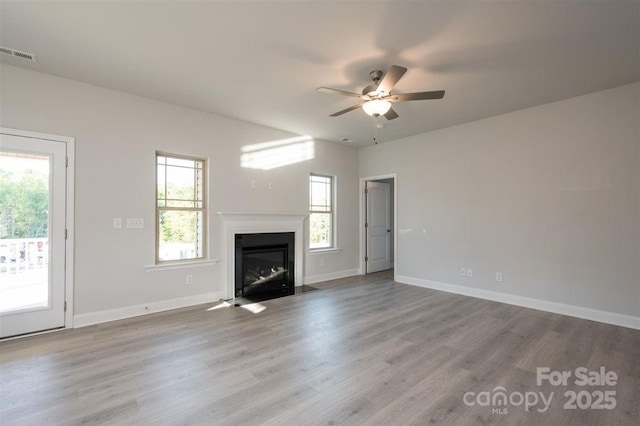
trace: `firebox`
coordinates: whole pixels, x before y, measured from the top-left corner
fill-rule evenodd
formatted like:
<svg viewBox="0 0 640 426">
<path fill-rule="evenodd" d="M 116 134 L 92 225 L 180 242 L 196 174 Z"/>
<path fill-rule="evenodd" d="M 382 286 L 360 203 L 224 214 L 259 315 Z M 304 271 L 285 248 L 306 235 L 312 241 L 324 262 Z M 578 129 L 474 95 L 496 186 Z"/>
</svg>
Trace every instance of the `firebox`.
<svg viewBox="0 0 640 426">
<path fill-rule="evenodd" d="M 294 270 L 295 252 L 294 248 L 295 242 L 295 232 L 286 233 L 270 233 L 236 234 L 235 239 L 235 296 L 262 300 L 294 294 L 295 290 Z"/>
</svg>

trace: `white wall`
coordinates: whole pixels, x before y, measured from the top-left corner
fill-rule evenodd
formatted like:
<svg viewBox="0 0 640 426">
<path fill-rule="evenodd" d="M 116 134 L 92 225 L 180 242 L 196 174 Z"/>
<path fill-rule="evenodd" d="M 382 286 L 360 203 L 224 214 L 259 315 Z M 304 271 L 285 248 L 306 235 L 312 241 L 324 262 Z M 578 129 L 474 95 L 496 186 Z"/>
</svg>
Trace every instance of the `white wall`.
<svg viewBox="0 0 640 426">
<path fill-rule="evenodd" d="M 636 83 L 559 102 L 378 145 L 360 150 L 360 177 L 398 173 L 398 252 L 396 256 L 396 274 L 413 283 L 429 285 L 449 284 L 458 290 L 466 288 L 517 296 L 630 316 L 635 322 L 640 313 L 640 85 Z M 460 272 L 462 267 L 473 269 L 473 278 L 463 277 Z M 504 283 L 495 282 L 496 271 L 504 272 Z"/>
<path fill-rule="evenodd" d="M 0 65 L 0 126 L 11 128 L 76 137 L 75 278 L 75 315 L 81 315 L 139 305 L 172 306 L 162 301 L 213 293 L 223 296 L 225 287 L 220 278 L 225 264 L 225 248 L 221 246 L 220 223 L 216 211 L 253 212 L 306 212 L 308 208 L 308 174 L 312 172 L 336 175 L 338 180 L 338 238 L 343 251 L 323 255 L 326 265 L 322 267 L 319 256 L 307 256 L 305 267 L 307 276 L 337 275 L 357 269 L 357 223 L 358 207 L 357 150 L 325 141 L 314 141 L 315 159 L 266 171 L 240 167 L 241 147 L 298 136 L 280 131 L 218 116 L 5 65 Z M 144 267 L 154 263 L 154 205 L 155 150 L 206 157 L 210 168 L 210 235 L 211 257 L 221 259 L 222 263 L 212 267 L 153 272 L 147 272 Z M 112 217 L 140 217 L 146 219 L 144 230 L 112 230 Z M 194 274 L 194 285 L 185 285 L 185 274 Z M 258 189 L 250 189 L 250 179 L 258 179 Z M 274 182 L 274 189 L 268 190 L 268 182 Z M 126 312 L 137 314 L 135 309 Z"/>
<path fill-rule="evenodd" d="M 79 315 L 212 293 L 222 294 L 225 285 L 221 282 L 225 251 L 215 230 L 220 226 L 215 211 L 298 212 L 307 210 L 308 194 L 307 175 L 312 172 L 338 176 L 338 240 L 342 252 L 306 256 L 305 275 L 316 278 L 351 273 L 358 265 L 358 177 L 398 173 L 398 252 L 395 257 L 396 273 L 401 276 L 524 297 L 640 317 L 640 83 L 362 149 L 359 154 L 352 148 L 315 140 L 315 159 L 268 171 L 240 168 L 241 147 L 296 136 L 284 132 L 0 64 L 0 126 L 76 137 L 76 260 L 75 313 Z M 148 273 L 144 267 L 154 262 L 154 150 L 158 150 L 209 157 L 211 170 L 211 257 L 223 259 L 219 266 Z M 112 217 L 144 217 L 145 230 L 111 230 Z M 460 276 L 460 267 L 474 268 L 473 278 Z M 184 285 L 186 273 L 194 274 L 194 285 Z M 495 282 L 495 271 L 504 272 L 504 283 Z M 260 188 L 250 188 L 250 179 L 258 179 Z M 275 184 L 273 191 L 267 188 L 268 181 Z"/>
</svg>

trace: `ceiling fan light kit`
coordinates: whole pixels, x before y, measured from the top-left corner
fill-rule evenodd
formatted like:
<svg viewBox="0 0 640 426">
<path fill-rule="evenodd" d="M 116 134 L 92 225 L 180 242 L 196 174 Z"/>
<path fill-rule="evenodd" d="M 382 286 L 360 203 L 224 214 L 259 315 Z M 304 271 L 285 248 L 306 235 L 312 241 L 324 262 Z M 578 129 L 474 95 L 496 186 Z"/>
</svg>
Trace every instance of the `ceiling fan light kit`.
<svg viewBox="0 0 640 426">
<path fill-rule="evenodd" d="M 391 103 L 387 100 L 381 99 L 373 99 L 362 104 L 362 108 L 366 114 L 373 117 L 377 117 L 383 115 L 387 113 L 391 107 Z"/>
</svg>

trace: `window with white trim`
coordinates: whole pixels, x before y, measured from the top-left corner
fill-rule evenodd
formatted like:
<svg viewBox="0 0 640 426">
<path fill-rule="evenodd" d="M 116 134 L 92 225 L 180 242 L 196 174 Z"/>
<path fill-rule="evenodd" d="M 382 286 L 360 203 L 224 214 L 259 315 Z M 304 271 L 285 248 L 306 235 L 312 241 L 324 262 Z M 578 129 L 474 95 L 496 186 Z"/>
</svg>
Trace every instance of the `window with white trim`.
<svg viewBox="0 0 640 426">
<path fill-rule="evenodd" d="M 334 245 L 334 200 L 333 196 L 334 188 L 334 178 L 330 176 L 311 174 L 309 182 L 310 206 L 310 214 L 309 218 L 310 232 L 310 249 L 321 249 L 332 248 Z"/>
<path fill-rule="evenodd" d="M 206 159 L 156 152 L 156 263 L 172 262 L 203 259 L 206 257 L 206 220 L 207 216 L 206 199 Z"/>
</svg>

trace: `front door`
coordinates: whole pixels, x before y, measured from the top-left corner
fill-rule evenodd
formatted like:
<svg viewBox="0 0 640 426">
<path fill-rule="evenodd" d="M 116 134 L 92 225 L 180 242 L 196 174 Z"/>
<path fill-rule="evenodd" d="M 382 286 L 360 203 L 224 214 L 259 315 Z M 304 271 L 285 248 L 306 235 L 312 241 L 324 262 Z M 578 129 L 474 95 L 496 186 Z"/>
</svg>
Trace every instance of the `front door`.
<svg viewBox="0 0 640 426">
<path fill-rule="evenodd" d="M 380 182 L 366 181 L 366 253 L 367 251 L 366 272 L 369 273 L 390 269 L 391 265 L 390 258 L 390 245 L 391 241 L 390 234 L 391 230 L 390 215 L 390 184 Z"/>
<path fill-rule="evenodd" d="M 28 137 L 0 134 L 0 338 L 65 327 L 65 268 L 66 252 L 65 235 L 66 213 L 66 143 Z"/>
</svg>

